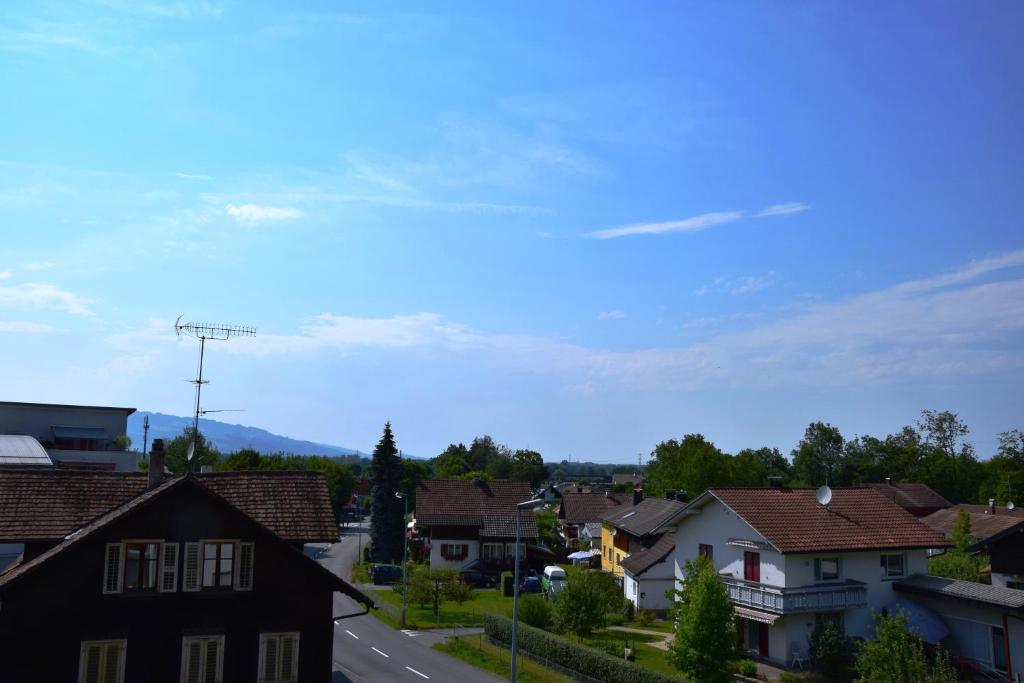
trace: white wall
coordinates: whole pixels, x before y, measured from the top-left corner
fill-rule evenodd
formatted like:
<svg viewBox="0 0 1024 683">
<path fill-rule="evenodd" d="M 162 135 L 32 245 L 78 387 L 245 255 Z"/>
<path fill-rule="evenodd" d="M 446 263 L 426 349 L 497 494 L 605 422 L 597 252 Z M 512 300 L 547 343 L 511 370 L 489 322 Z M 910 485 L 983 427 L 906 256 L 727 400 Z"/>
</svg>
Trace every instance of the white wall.
<svg viewBox="0 0 1024 683">
<path fill-rule="evenodd" d="M 441 539 L 431 538 L 430 563 L 430 568 L 448 568 L 460 570 L 474 562 L 480 557 L 480 541 L 471 539 Z M 441 545 L 450 543 L 453 544 L 464 544 L 468 545 L 468 552 L 464 559 L 456 561 L 443 558 L 441 554 Z"/>
<path fill-rule="evenodd" d="M 750 549 L 729 545 L 725 542 L 730 538 L 762 542 L 766 540 L 750 526 L 717 500 L 713 500 L 702 508 L 700 513 L 686 518 L 680 523 L 676 531 L 674 560 L 676 577 L 680 582 L 684 577 L 684 563 L 697 558 L 700 544 L 712 545 L 714 564 L 718 571 L 742 579 L 744 575 L 744 552 Z M 774 550 L 763 549 L 756 551 L 760 553 L 760 579 L 763 584 L 782 587 L 786 581 L 783 556 Z"/>
<path fill-rule="evenodd" d="M 633 602 L 636 609 L 664 610 L 671 606 L 672 600 L 664 594 L 675 587 L 675 566 L 671 555 L 663 561 L 658 563 L 650 568 L 639 577 L 634 577 L 624 573 L 623 582 L 623 593 L 626 598 Z"/>
<path fill-rule="evenodd" d="M 106 430 L 110 439 L 126 434 L 129 410 L 106 410 L 94 407 L 82 406 L 50 406 L 45 405 L 0 405 L 0 433 L 21 434 L 29 434 L 41 441 L 52 440 L 51 426 L 75 426 L 98 427 Z"/>
</svg>

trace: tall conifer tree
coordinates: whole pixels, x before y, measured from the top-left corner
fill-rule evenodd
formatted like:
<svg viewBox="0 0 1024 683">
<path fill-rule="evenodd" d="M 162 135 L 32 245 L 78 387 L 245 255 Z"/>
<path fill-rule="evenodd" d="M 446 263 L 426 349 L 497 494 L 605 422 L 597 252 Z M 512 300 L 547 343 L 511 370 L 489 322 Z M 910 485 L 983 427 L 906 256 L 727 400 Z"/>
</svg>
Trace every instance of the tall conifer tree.
<svg viewBox="0 0 1024 683">
<path fill-rule="evenodd" d="M 400 562 L 402 557 L 404 524 L 404 502 L 395 497 L 395 493 L 401 490 L 402 469 L 390 422 L 386 422 L 382 437 L 374 449 L 370 471 L 371 497 L 371 524 L 370 531 L 372 560 L 378 563 L 389 563 Z"/>
</svg>

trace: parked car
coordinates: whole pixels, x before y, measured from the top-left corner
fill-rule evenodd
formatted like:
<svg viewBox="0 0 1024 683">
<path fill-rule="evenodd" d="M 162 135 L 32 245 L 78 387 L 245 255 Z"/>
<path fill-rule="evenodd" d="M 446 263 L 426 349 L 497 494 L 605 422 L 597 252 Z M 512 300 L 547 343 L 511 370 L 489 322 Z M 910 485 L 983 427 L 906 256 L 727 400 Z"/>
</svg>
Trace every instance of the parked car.
<svg viewBox="0 0 1024 683">
<path fill-rule="evenodd" d="M 497 583 L 496 579 L 479 571 L 473 570 L 460 571 L 460 580 L 474 588 L 483 588 L 487 589 L 496 587 Z"/>
<path fill-rule="evenodd" d="M 560 591 L 564 588 L 567 578 L 565 570 L 556 565 L 548 565 L 544 570 L 542 581 L 542 587 L 545 592 L 552 596 Z"/>
<path fill-rule="evenodd" d="M 378 564 L 380 565 L 374 565 L 371 571 L 371 578 L 374 585 L 390 585 L 398 582 L 402 580 L 402 568 L 397 565 Z"/>
<path fill-rule="evenodd" d="M 520 588 L 520 592 L 531 593 L 542 593 L 542 587 L 541 580 L 535 576 L 528 576 L 521 581 Z"/>
</svg>

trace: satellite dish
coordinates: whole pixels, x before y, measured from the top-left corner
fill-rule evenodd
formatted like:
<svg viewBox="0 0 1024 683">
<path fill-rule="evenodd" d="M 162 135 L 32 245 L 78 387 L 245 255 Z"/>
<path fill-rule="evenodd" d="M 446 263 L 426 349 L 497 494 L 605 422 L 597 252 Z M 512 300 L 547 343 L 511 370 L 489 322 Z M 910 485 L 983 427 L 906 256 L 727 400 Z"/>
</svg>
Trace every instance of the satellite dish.
<svg viewBox="0 0 1024 683">
<path fill-rule="evenodd" d="M 1012 511 L 1015 509 L 1015 505 L 1012 501 L 1008 501 L 1006 506 L 1008 510 Z"/>
<path fill-rule="evenodd" d="M 830 502 L 832 498 L 832 491 L 830 487 L 825 484 L 817 489 L 816 494 L 816 498 L 818 503 L 823 506 L 827 506 Z"/>
<path fill-rule="evenodd" d="M 190 442 L 187 449 L 186 458 L 189 463 L 192 459 L 195 451 L 195 442 Z"/>
</svg>

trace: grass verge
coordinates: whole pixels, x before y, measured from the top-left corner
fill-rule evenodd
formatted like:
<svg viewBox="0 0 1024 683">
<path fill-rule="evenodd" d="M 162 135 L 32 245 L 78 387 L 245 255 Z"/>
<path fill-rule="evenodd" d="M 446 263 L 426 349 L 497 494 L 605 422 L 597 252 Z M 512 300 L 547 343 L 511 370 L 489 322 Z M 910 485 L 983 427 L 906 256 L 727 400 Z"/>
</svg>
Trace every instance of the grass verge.
<svg viewBox="0 0 1024 683">
<path fill-rule="evenodd" d="M 431 606 L 425 607 L 411 603 L 407 606 L 407 622 L 412 628 L 423 629 L 443 628 L 458 625 L 466 627 L 482 625 L 484 614 L 492 613 L 507 617 L 511 615 L 512 607 L 512 598 L 503 596 L 501 591 L 493 589 L 481 589 L 473 592 L 473 598 L 460 605 L 449 600 L 440 604 L 439 615 L 435 617 Z M 374 591 L 374 599 L 400 609 L 402 598 L 401 594 L 393 591 Z"/>
<path fill-rule="evenodd" d="M 502 677 L 508 677 L 510 671 L 511 655 L 509 651 L 491 644 L 482 635 L 449 640 L 433 645 L 434 649 L 438 650 L 478 668 L 482 669 Z M 517 680 L 527 683 L 570 683 L 572 679 L 544 667 L 528 658 L 520 657 L 517 668 Z"/>
</svg>

